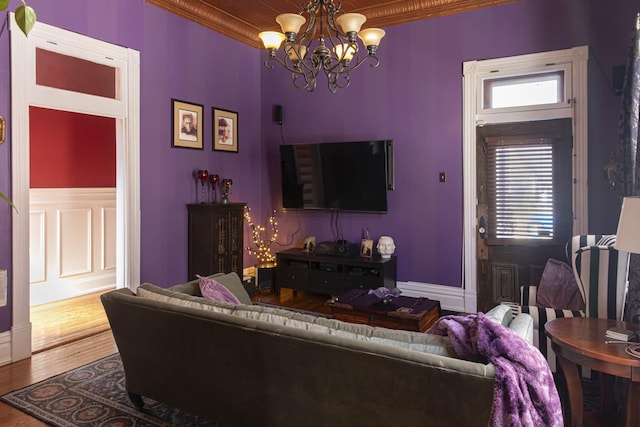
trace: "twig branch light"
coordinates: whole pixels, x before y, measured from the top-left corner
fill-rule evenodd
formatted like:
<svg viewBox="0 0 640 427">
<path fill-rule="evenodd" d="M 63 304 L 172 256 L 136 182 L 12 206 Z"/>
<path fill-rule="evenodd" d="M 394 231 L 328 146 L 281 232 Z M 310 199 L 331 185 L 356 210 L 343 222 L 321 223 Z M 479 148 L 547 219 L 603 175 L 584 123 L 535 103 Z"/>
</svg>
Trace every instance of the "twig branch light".
<svg viewBox="0 0 640 427">
<path fill-rule="evenodd" d="M 272 214 L 269 219 L 269 222 L 271 237 L 267 239 L 265 234 L 266 229 L 263 225 L 255 225 L 251 217 L 251 209 L 246 206 L 244 216 L 252 231 L 252 239 L 254 246 L 246 248 L 250 255 L 255 255 L 259 263 L 268 263 L 275 262 L 275 255 L 271 253 L 271 245 L 277 240 L 278 234 L 277 223 L 275 219 L 276 210 L 272 210 Z"/>
<path fill-rule="evenodd" d="M 280 24 L 283 33 L 272 31 L 261 32 L 259 36 L 268 52 L 268 56 L 264 63 L 266 68 L 272 69 L 271 61 L 275 61 L 291 72 L 293 83 L 296 88 L 303 88 L 311 92 L 315 89 L 317 74 L 321 69 L 326 76 L 329 90 L 334 93 L 339 89 L 348 87 L 350 83 L 350 72 L 369 59 L 373 60 L 370 67 L 378 67 L 379 61 L 376 52 L 385 31 L 377 28 L 359 30 L 366 20 L 364 15 L 356 13 L 345 13 L 341 8 L 341 3 L 335 5 L 333 0 L 310 0 L 299 14 L 289 13 L 278 15 L 275 20 Z M 367 50 L 367 54 L 362 56 L 357 40 L 359 36 Z M 282 57 L 277 56 L 278 48 L 285 41 Z M 306 23 L 305 29 L 300 33 L 301 27 Z"/>
</svg>

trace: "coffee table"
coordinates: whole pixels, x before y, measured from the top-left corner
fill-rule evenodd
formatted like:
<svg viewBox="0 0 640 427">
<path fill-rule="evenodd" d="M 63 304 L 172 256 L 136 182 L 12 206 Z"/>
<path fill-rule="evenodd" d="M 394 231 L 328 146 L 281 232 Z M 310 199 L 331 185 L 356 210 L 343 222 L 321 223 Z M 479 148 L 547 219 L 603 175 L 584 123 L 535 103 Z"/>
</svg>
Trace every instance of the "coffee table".
<svg viewBox="0 0 640 427">
<path fill-rule="evenodd" d="M 611 421 L 613 401 L 613 376 L 628 378 L 628 392 L 626 406 L 626 426 L 638 426 L 640 422 L 640 359 L 627 354 L 625 350 L 628 344 L 605 344 L 605 333 L 608 328 L 614 326 L 630 329 L 635 329 L 632 325 L 621 321 L 593 318 L 574 317 L 554 319 L 546 323 L 545 329 L 566 379 L 571 415 L 570 426 L 583 426 L 583 394 L 578 365 L 584 366 L 605 374 L 601 376 L 604 385 L 607 390 L 601 390 L 601 414 Z"/>
<path fill-rule="evenodd" d="M 418 298 L 403 296 L 394 297 L 386 303 L 378 297 L 372 294 L 368 294 L 369 289 L 353 289 L 342 295 L 332 298 L 326 303 L 330 308 L 334 318 L 347 322 L 395 329 L 424 332 L 440 317 L 440 302 L 426 298 Z"/>
</svg>

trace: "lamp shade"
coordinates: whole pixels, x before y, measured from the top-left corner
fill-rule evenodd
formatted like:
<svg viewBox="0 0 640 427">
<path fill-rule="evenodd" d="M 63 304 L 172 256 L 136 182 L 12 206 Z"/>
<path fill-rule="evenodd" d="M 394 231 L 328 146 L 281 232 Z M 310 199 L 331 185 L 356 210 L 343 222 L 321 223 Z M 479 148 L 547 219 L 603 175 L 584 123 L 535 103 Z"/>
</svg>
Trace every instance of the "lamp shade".
<svg viewBox="0 0 640 427">
<path fill-rule="evenodd" d="M 298 61 L 302 60 L 306 56 L 307 48 L 305 45 L 299 44 L 294 47 L 289 45 L 286 45 L 285 49 L 286 49 L 287 54 L 292 61 Z"/>
<path fill-rule="evenodd" d="M 351 61 L 356 52 L 355 44 L 343 43 L 345 44 L 339 44 L 334 47 L 334 51 L 338 59 Z"/>
<path fill-rule="evenodd" d="M 280 46 L 282 42 L 285 38 L 285 35 L 281 33 L 273 31 L 265 31 L 258 34 L 266 49 L 273 49 L 277 50 Z"/>
<path fill-rule="evenodd" d="M 359 32 L 361 27 L 364 23 L 366 21 L 366 17 L 364 15 L 357 13 L 346 13 L 339 16 L 335 19 L 336 22 L 341 28 L 345 34 L 351 32 Z"/>
<path fill-rule="evenodd" d="M 306 18 L 298 14 L 290 13 L 286 13 L 276 16 L 276 23 L 280 24 L 281 28 L 284 33 L 290 32 L 294 33 L 298 33 L 302 25 L 306 22 Z"/>
<path fill-rule="evenodd" d="M 369 28 L 360 31 L 358 35 L 363 42 L 365 46 L 369 47 L 370 46 L 379 46 L 380 40 L 385 36 L 385 31 L 381 29 L 377 28 Z"/>
<path fill-rule="evenodd" d="M 640 253 L 640 197 L 624 197 L 616 237 L 615 248 L 622 251 L 633 253 Z"/>
</svg>

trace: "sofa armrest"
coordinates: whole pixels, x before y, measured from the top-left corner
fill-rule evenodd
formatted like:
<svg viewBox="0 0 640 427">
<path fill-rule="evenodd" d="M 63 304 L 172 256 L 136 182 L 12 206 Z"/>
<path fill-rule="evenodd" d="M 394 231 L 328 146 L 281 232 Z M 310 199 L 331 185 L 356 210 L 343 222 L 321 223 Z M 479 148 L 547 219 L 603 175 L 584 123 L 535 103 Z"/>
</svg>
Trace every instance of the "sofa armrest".
<svg viewBox="0 0 640 427">
<path fill-rule="evenodd" d="M 528 343 L 533 344 L 533 333 L 534 329 L 532 317 L 526 313 L 520 313 L 513 319 L 509 325 L 509 328 L 525 339 Z"/>
</svg>

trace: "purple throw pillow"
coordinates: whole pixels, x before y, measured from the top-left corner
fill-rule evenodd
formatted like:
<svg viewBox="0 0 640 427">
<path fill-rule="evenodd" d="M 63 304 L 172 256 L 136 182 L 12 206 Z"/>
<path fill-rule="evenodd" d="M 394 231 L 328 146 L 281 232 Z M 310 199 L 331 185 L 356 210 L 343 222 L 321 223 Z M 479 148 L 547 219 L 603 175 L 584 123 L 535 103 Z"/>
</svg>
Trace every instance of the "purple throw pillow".
<svg viewBox="0 0 640 427">
<path fill-rule="evenodd" d="M 227 288 L 219 282 L 214 279 L 197 275 L 196 276 L 199 280 L 199 286 L 201 293 L 204 298 L 212 300 L 229 302 L 235 304 L 240 304 L 239 299 Z"/>
<path fill-rule="evenodd" d="M 584 309 L 584 304 L 571 267 L 565 263 L 551 258 L 547 261 L 536 295 L 536 305 L 540 307 L 568 310 L 580 310 Z"/>
</svg>

